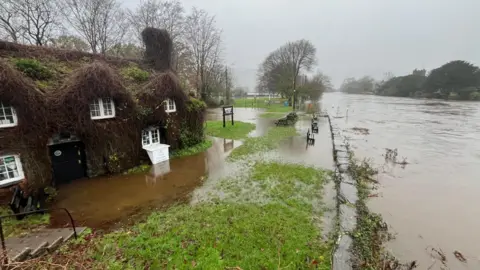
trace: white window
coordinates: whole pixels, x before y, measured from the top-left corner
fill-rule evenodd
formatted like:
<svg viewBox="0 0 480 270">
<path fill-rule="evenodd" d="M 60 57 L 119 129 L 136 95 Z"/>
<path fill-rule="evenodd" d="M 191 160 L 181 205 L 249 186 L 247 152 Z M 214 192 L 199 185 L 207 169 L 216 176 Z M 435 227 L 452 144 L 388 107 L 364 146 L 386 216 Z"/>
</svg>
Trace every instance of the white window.
<svg viewBox="0 0 480 270">
<path fill-rule="evenodd" d="M 168 99 L 164 101 L 164 108 L 167 113 L 171 112 L 175 112 L 176 110 L 176 106 L 174 101 L 170 99 Z"/>
<path fill-rule="evenodd" d="M 115 116 L 115 108 L 113 100 L 110 98 L 101 98 L 94 101 L 90 104 L 90 109 L 91 119 L 99 119 L 114 118 Z"/>
<path fill-rule="evenodd" d="M 152 128 L 144 129 L 142 132 L 142 146 L 147 146 L 156 144 L 160 144 L 160 133 L 158 127 L 154 127 Z"/>
<path fill-rule="evenodd" d="M 18 155 L 6 155 L 4 156 L 0 156 L 0 184 L 3 185 L 5 184 L 18 182 L 24 178 L 24 174 L 22 169 L 22 165 L 20 159 Z"/>
<path fill-rule="evenodd" d="M 17 117 L 14 108 L 10 106 L 4 104 L 0 102 L 0 128 L 11 127 L 16 126 L 17 124 Z"/>
</svg>

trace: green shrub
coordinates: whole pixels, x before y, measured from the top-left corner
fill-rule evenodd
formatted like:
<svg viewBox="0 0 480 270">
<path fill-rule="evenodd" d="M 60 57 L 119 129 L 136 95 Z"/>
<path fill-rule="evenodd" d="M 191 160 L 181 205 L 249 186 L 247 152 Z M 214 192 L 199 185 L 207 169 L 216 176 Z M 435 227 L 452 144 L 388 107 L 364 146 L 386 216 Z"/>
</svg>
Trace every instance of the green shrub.
<svg viewBox="0 0 480 270">
<path fill-rule="evenodd" d="M 196 111 L 196 112 L 201 111 L 207 108 L 207 107 L 206 103 L 201 100 L 197 99 L 193 97 L 190 97 L 189 101 L 187 104 L 187 109 L 189 112 Z"/>
<path fill-rule="evenodd" d="M 474 92 L 470 93 L 469 100 L 480 100 L 480 92 L 476 91 L 478 92 Z"/>
<path fill-rule="evenodd" d="M 127 78 L 137 82 L 144 82 L 148 80 L 150 75 L 148 72 L 141 69 L 136 66 L 129 66 L 131 67 L 123 68 L 122 71 L 122 75 Z"/>
<path fill-rule="evenodd" d="M 23 59 L 18 59 L 15 61 L 15 65 L 17 69 L 23 72 L 24 74 L 33 79 L 42 80 L 46 80 L 51 78 L 52 74 L 50 70 L 38 61 L 34 59 L 27 59 L 21 58 Z"/>
</svg>

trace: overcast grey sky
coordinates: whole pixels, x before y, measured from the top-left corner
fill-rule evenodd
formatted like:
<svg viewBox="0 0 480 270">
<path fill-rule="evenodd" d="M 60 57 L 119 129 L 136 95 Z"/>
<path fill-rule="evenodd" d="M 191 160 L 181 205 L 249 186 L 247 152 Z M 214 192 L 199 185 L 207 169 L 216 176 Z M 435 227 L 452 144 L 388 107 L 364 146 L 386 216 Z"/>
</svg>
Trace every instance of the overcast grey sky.
<svg viewBox="0 0 480 270">
<path fill-rule="evenodd" d="M 218 27 L 223 30 L 224 56 L 228 63 L 233 66 L 237 84 L 253 88 L 255 84 L 255 73 L 258 66 L 267 54 L 286 42 L 304 38 L 310 40 L 317 48 L 318 69 L 331 76 L 335 86 L 339 86 L 345 77 L 369 75 L 381 80 L 384 73 L 389 71 L 396 75 L 406 74 L 415 68 L 424 68 L 428 70 L 439 66 L 450 60 L 465 60 L 480 65 L 480 0 L 311 0 L 181 0 L 187 11 L 193 6 L 204 9 L 216 17 Z M 126 7 L 134 7 L 140 0 L 124 0 Z"/>
</svg>

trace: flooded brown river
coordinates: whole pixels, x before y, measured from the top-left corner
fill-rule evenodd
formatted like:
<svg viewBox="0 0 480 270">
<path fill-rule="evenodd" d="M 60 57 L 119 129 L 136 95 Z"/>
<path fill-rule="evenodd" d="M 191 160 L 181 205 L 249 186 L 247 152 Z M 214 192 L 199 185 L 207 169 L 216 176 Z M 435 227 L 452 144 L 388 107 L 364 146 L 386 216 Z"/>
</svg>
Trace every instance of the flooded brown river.
<svg viewBox="0 0 480 270">
<path fill-rule="evenodd" d="M 468 102 L 450 102 L 364 95 L 346 95 L 338 93 L 326 93 L 321 102 L 324 108 L 334 115 L 345 116 L 348 107 L 348 117 L 335 119 L 338 126 L 348 130 L 355 127 L 368 128 L 370 135 L 364 135 L 351 131 L 351 145 L 358 157 L 371 159 L 380 170 L 378 196 L 370 200 L 369 205 L 373 211 L 381 213 L 396 238 L 388 244 L 388 248 L 401 260 L 417 260 L 420 269 L 480 269 L 480 103 Z M 398 158 L 401 162 L 405 157 L 408 164 L 403 169 L 402 165 L 385 163 L 385 148 L 398 149 Z M 447 256 L 446 266 L 432 256 L 432 247 L 442 252 Z M 459 252 L 467 259 L 467 263 L 461 263 L 454 255 L 455 250 Z"/>
</svg>

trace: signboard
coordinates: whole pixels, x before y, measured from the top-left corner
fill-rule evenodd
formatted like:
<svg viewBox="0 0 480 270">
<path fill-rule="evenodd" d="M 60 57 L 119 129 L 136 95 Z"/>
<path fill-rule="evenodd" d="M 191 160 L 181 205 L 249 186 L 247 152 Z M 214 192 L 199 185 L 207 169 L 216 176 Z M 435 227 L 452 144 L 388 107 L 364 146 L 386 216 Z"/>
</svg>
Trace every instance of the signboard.
<svg viewBox="0 0 480 270">
<path fill-rule="evenodd" d="M 233 113 L 233 106 L 226 106 L 224 107 L 223 108 L 223 115 L 225 116 L 234 114 Z"/>
<path fill-rule="evenodd" d="M 223 114 L 223 127 L 227 126 L 226 125 L 225 117 L 231 115 L 231 124 L 234 125 L 234 116 L 233 106 L 224 106 L 223 108 L 222 106 Z"/>
</svg>

